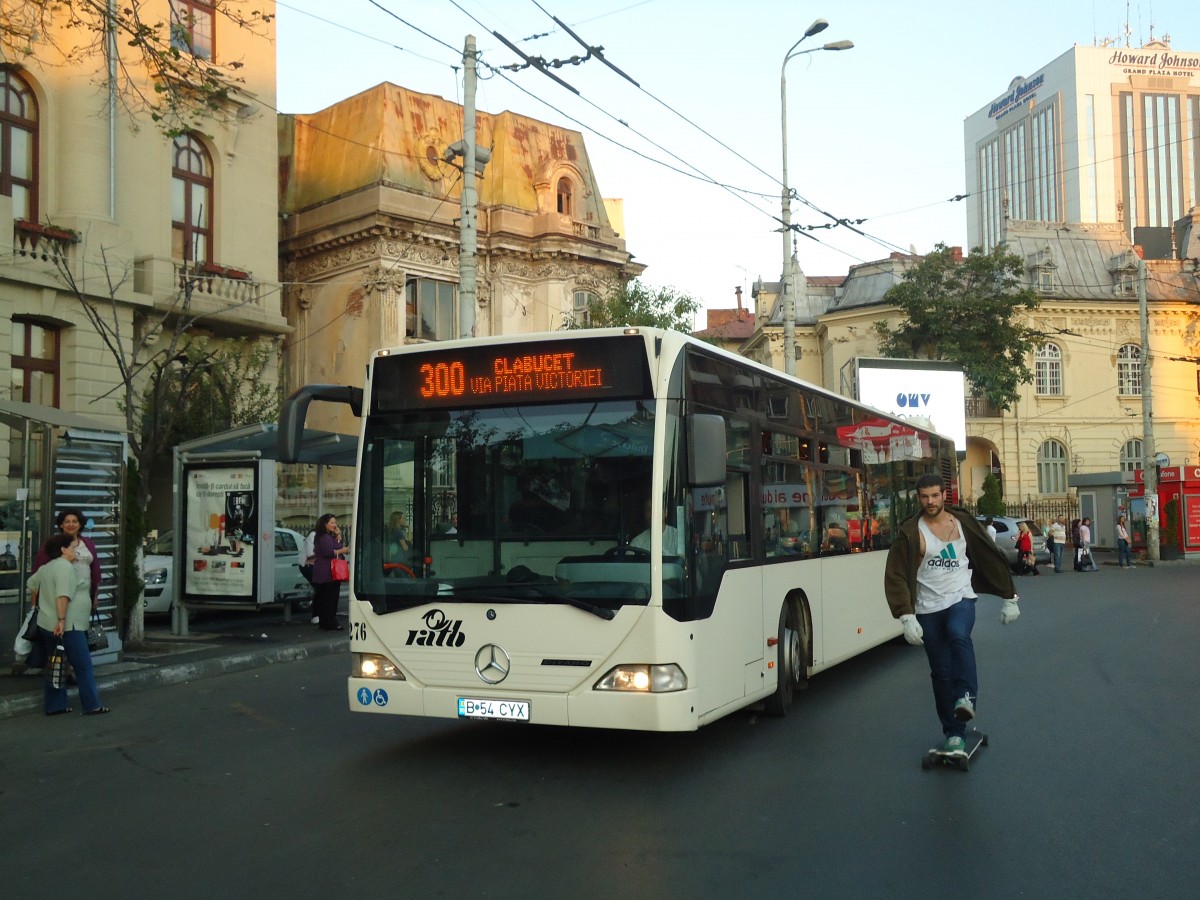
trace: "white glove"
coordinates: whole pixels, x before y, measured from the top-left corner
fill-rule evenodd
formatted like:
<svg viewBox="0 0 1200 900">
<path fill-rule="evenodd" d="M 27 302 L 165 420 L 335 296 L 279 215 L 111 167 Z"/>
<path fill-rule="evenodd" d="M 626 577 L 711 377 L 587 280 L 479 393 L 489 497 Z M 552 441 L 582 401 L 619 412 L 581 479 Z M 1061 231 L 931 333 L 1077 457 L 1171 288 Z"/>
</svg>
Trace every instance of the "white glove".
<svg viewBox="0 0 1200 900">
<path fill-rule="evenodd" d="M 1001 624 L 1006 625 L 1016 621 L 1020 614 L 1018 603 L 1018 598 L 1015 594 L 1013 598 L 1003 600 L 1001 614 Z"/>
<path fill-rule="evenodd" d="M 918 646 L 923 644 L 923 631 L 922 627 L 914 614 L 908 614 L 900 616 L 900 621 L 903 627 L 905 640 L 911 645 Z"/>
</svg>

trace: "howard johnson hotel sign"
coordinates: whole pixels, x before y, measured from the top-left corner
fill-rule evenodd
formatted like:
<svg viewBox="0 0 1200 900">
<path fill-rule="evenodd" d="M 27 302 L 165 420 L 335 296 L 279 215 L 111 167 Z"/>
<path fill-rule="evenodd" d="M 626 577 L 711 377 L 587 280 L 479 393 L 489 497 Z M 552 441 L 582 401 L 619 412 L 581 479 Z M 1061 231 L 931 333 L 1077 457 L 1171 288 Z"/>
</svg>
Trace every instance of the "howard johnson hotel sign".
<svg viewBox="0 0 1200 900">
<path fill-rule="evenodd" d="M 1045 74 L 1043 73 L 1016 86 L 1010 85 L 1011 90 L 1008 94 L 992 103 L 988 114 L 989 118 L 1000 119 L 1027 101 L 1033 102 L 1037 90 L 1045 83 Z"/>
<path fill-rule="evenodd" d="M 1110 65 L 1119 66 L 1123 74 L 1141 74 L 1192 77 L 1200 70 L 1200 54 L 1188 54 L 1174 53 L 1167 49 L 1157 49 L 1147 53 L 1148 47 L 1140 50 L 1116 50 L 1108 60 Z"/>
</svg>

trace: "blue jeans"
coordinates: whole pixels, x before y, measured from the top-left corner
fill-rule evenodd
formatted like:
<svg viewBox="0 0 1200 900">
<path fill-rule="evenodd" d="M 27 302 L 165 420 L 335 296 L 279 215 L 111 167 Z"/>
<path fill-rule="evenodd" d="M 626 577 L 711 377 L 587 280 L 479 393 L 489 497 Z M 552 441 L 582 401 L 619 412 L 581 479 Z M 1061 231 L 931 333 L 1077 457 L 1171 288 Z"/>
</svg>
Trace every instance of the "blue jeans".
<svg viewBox="0 0 1200 900">
<path fill-rule="evenodd" d="M 923 642 L 929 662 L 936 709 L 945 736 L 965 736 L 966 724 L 956 719 L 953 712 L 955 702 L 967 694 L 975 701 L 977 693 L 977 677 L 976 662 L 971 634 L 975 620 L 977 602 L 972 598 L 966 598 L 948 608 L 934 613 L 916 615 L 923 630 Z"/>
<path fill-rule="evenodd" d="M 1052 547 L 1052 553 L 1053 567 L 1055 572 L 1060 572 L 1061 568 L 1064 546 L 1062 543 L 1056 541 Z"/>
<path fill-rule="evenodd" d="M 1128 566 L 1132 568 L 1133 564 L 1130 545 L 1128 541 L 1123 539 L 1118 538 L 1117 547 L 1118 567 Z"/>
<path fill-rule="evenodd" d="M 81 705 L 84 711 L 91 711 L 101 707 L 94 675 L 91 654 L 87 644 L 87 631 L 66 630 L 61 639 L 69 662 L 74 670 Z M 48 714 L 65 711 L 68 706 L 68 694 L 66 686 L 56 689 L 52 687 L 49 671 L 44 678 L 44 711 Z M 38 628 L 48 657 L 53 651 L 58 641 L 53 632 Z"/>
</svg>

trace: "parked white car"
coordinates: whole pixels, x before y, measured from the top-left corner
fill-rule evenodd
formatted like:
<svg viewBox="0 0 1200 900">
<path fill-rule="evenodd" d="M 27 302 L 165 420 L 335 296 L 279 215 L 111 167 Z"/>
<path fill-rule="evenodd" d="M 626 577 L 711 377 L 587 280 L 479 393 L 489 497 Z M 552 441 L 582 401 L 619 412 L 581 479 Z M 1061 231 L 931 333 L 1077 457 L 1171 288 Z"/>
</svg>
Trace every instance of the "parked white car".
<svg viewBox="0 0 1200 900">
<path fill-rule="evenodd" d="M 173 564 L 173 532 L 167 531 L 147 544 L 143 561 L 144 611 L 145 615 L 169 614 L 175 602 L 172 574 Z M 275 528 L 274 576 L 271 603 L 303 603 L 311 600 L 312 588 L 299 572 L 300 555 L 303 551 L 304 539 L 298 532 L 284 528 Z"/>
</svg>

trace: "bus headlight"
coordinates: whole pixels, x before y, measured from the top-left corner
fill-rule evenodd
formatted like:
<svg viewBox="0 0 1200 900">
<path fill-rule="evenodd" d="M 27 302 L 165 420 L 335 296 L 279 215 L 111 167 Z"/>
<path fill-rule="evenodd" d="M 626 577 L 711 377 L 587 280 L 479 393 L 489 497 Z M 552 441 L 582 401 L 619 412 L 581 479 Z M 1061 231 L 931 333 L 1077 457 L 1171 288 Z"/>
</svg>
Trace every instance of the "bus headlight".
<svg viewBox="0 0 1200 900">
<path fill-rule="evenodd" d="M 619 665 L 607 672 L 594 686 L 594 690 L 657 693 L 679 691 L 687 688 L 687 679 L 685 674 L 677 664 L 646 665 Z"/>
<path fill-rule="evenodd" d="M 144 584 L 148 586 L 161 585 L 167 583 L 167 570 L 165 567 L 150 570 L 145 573 L 144 580 Z"/>
<path fill-rule="evenodd" d="M 395 663 L 383 655 L 367 653 L 353 653 L 352 658 L 352 677 L 406 680 L 404 676 Z"/>
</svg>

